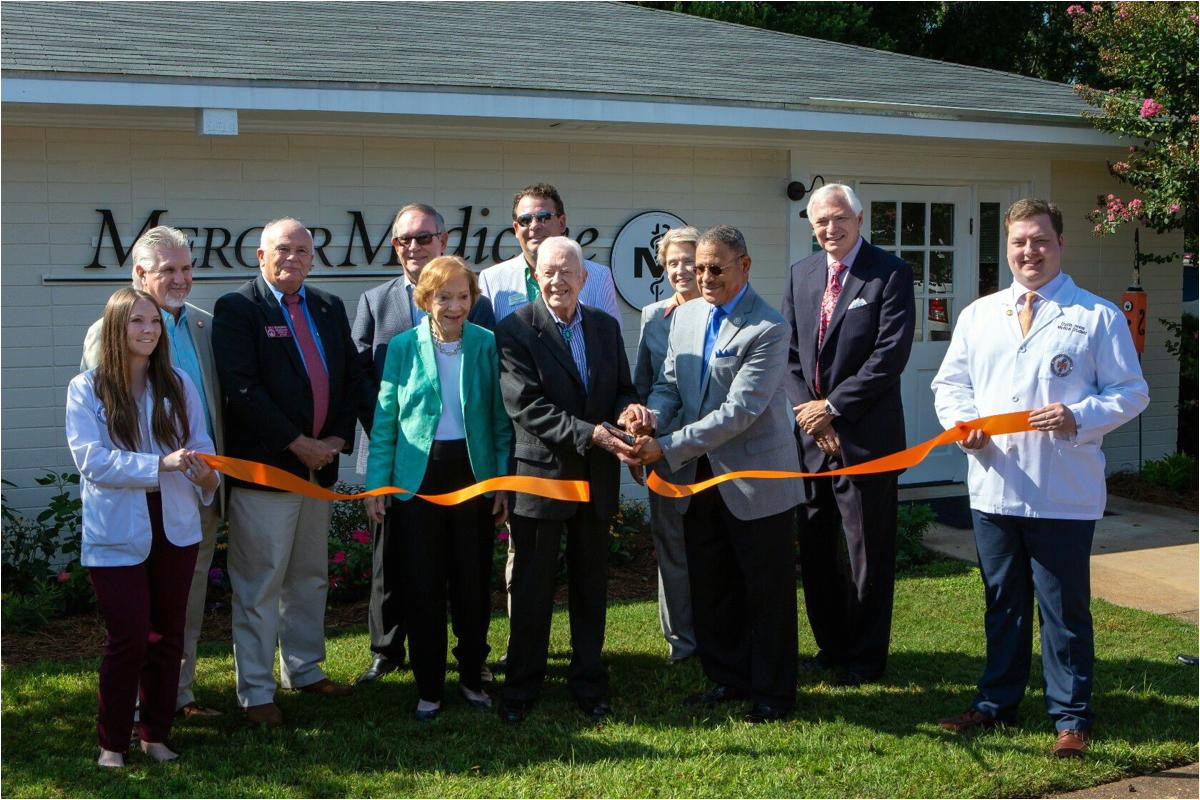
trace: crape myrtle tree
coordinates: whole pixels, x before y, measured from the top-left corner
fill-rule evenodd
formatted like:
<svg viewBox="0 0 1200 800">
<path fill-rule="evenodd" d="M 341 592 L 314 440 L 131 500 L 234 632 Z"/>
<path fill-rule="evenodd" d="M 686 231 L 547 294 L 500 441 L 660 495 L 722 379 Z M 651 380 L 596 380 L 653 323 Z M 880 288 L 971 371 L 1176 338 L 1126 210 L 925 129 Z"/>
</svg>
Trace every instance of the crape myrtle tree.
<svg viewBox="0 0 1200 800">
<path fill-rule="evenodd" d="M 1121 2 L 1071 6 L 1066 10 L 1077 34 L 1097 48 L 1101 85 L 1075 84 L 1080 97 L 1099 111 L 1084 114 L 1096 128 L 1130 139 L 1127 157 L 1107 164 L 1112 175 L 1128 187 L 1128 192 L 1098 197 L 1098 208 L 1090 215 L 1096 235 L 1108 235 L 1128 224 L 1143 225 L 1161 233 L 1181 229 L 1187 260 L 1195 258 L 1197 229 L 1197 137 L 1198 127 L 1197 90 L 1198 4 L 1190 2 Z M 1143 261 L 1162 263 L 1177 260 L 1179 253 L 1144 254 Z"/>
</svg>

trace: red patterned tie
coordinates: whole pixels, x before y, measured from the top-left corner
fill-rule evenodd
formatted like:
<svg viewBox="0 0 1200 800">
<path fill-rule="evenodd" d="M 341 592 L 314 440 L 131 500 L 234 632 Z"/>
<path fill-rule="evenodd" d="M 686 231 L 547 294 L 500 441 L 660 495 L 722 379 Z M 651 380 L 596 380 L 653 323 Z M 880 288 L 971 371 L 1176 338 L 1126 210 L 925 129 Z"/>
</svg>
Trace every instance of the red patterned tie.
<svg viewBox="0 0 1200 800">
<path fill-rule="evenodd" d="M 319 437 L 327 416 L 329 396 L 329 388 L 328 375 L 315 341 L 310 330 L 305 312 L 300 306 L 301 296 L 297 293 L 283 296 L 292 324 L 293 330 L 304 360 L 312 392 L 313 410 L 313 437 Z"/>
<path fill-rule="evenodd" d="M 821 302 L 817 346 L 818 355 L 823 345 L 823 342 L 835 308 L 842 289 L 840 281 L 840 275 L 845 265 L 837 260 L 829 265 L 828 283 Z M 818 391 L 821 392 L 819 376 L 814 374 L 814 384 Z M 819 368 L 815 371 L 819 373 Z"/>
</svg>

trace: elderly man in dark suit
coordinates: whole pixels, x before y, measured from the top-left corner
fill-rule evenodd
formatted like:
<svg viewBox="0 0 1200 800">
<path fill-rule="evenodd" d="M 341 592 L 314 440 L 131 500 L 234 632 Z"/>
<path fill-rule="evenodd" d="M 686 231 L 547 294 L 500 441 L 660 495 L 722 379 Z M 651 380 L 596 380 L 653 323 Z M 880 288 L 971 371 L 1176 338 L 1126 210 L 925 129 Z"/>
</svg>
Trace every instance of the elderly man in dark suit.
<svg viewBox="0 0 1200 800">
<path fill-rule="evenodd" d="M 415 202 L 401 208 L 394 219 L 392 245 L 402 268 L 402 274 L 361 294 L 351 335 L 361 359 L 364 377 L 358 415 L 364 431 L 358 450 L 358 472 L 364 474 L 369 446 L 369 437 L 389 342 L 396 335 L 415 327 L 426 315 L 413 301 L 413 293 L 425 265 L 445 252 L 448 236 L 442 215 L 431 206 Z M 405 623 L 401 599 L 404 590 L 399 584 L 403 573 L 396 538 L 385 535 L 382 526 L 372 523 L 373 564 L 368 619 L 373 658 L 371 664 L 358 679 L 359 683 L 374 681 L 401 666 L 405 658 Z M 490 330 L 496 326 L 490 300 L 481 296 L 471 309 L 467 320 Z"/>
<path fill-rule="evenodd" d="M 616 421 L 637 399 L 617 322 L 602 311 L 577 302 L 586 276 L 580 245 L 565 237 L 550 237 L 540 245 L 534 275 L 540 290 L 538 298 L 504 319 L 496 329 L 502 396 L 515 425 L 515 471 L 516 475 L 590 481 L 591 503 L 557 501 L 518 492 L 509 526 L 515 544 L 509 653 L 500 716 L 508 723 L 521 723 L 540 691 L 545 675 L 559 542 L 565 529 L 572 653 L 567 683 L 582 711 L 596 720 L 612 714 L 607 702 L 607 670 L 601 657 L 605 629 L 608 527 L 619 501 L 619 458 L 631 464 L 637 450 L 616 438 L 601 423 Z"/>
<path fill-rule="evenodd" d="M 822 251 L 791 266 L 782 312 L 792 331 L 786 384 L 798 425 L 796 436 L 803 469 L 812 472 L 852 465 L 901 450 L 906 446 L 900 380 L 911 351 L 915 323 L 913 276 L 908 264 L 861 239 L 862 207 L 852 189 L 842 184 L 828 184 L 815 192 L 808 203 L 808 217 Z M 800 556 L 807 612 L 820 653 L 806 667 L 837 669 L 843 686 L 877 681 L 884 673 L 890 640 L 895 563 L 897 472 L 874 475 L 807 479 L 801 513 Z M 843 530 L 849 558 L 849 573 L 838 559 Z"/>
<path fill-rule="evenodd" d="M 310 232 L 296 219 L 280 219 L 264 226 L 258 253 L 261 275 L 219 299 L 214 310 L 213 350 L 226 400 L 227 455 L 275 466 L 326 488 L 335 484 L 339 452 L 349 452 L 360 389 L 360 363 L 352 341 L 344 306 L 338 297 L 303 284 L 312 266 L 313 244 Z M 238 700 L 252 724 L 282 725 L 282 715 L 275 704 L 274 653 L 278 641 L 283 687 L 326 696 L 345 695 L 351 688 L 328 680 L 318 663 L 325 658 L 324 615 L 328 585 L 327 542 L 331 503 L 231 480 L 228 566 L 233 592 L 233 640 Z"/>
</svg>

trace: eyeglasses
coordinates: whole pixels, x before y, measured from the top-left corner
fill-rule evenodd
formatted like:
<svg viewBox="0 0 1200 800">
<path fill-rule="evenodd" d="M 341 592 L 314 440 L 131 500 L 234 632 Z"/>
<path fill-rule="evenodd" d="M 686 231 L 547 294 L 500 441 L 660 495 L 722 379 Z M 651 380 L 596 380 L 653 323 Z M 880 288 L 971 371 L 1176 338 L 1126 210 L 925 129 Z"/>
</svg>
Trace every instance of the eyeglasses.
<svg viewBox="0 0 1200 800">
<path fill-rule="evenodd" d="M 409 236 L 400 236 L 396 237 L 401 247 L 406 247 L 415 242 L 419 246 L 428 246 L 439 233 L 422 232 L 417 234 Z"/>
<path fill-rule="evenodd" d="M 732 264 L 723 266 L 719 265 L 713 265 L 695 264 L 693 269 L 698 278 L 702 276 L 707 272 L 711 277 L 718 278 L 727 270 L 731 270 L 738 265 L 738 261 Z"/>
<path fill-rule="evenodd" d="M 526 213 L 515 217 L 515 221 L 521 228 L 528 228 L 535 221 L 541 224 L 545 224 L 560 215 L 554 212 L 544 211 L 540 211 L 535 213 Z"/>
</svg>

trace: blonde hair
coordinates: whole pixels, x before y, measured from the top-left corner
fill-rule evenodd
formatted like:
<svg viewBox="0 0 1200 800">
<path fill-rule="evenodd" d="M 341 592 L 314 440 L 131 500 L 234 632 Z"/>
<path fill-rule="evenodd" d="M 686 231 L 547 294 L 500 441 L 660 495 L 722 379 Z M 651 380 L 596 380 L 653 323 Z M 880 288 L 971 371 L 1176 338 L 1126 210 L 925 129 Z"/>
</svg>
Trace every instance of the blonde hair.
<svg viewBox="0 0 1200 800">
<path fill-rule="evenodd" d="M 436 292 L 459 275 L 466 275 L 468 282 L 471 306 L 475 303 L 480 295 L 477 276 L 464 259 L 456 256 L 441 256 L 433 259 L 425 265 L 413 293 L 413 301 L 416 306 L 429 314 L 431 299 Z"/>
<path fill-rule="evenodd" d="M 672 228 L 659 240 L 657 247 L 657 261 L 661 266 L 665 266 L 666 254 L 670 244 L 692 244 L 694 248 L 700 236 L 700 231 L 693 225 L 680 228 Z"/>
</svg>

